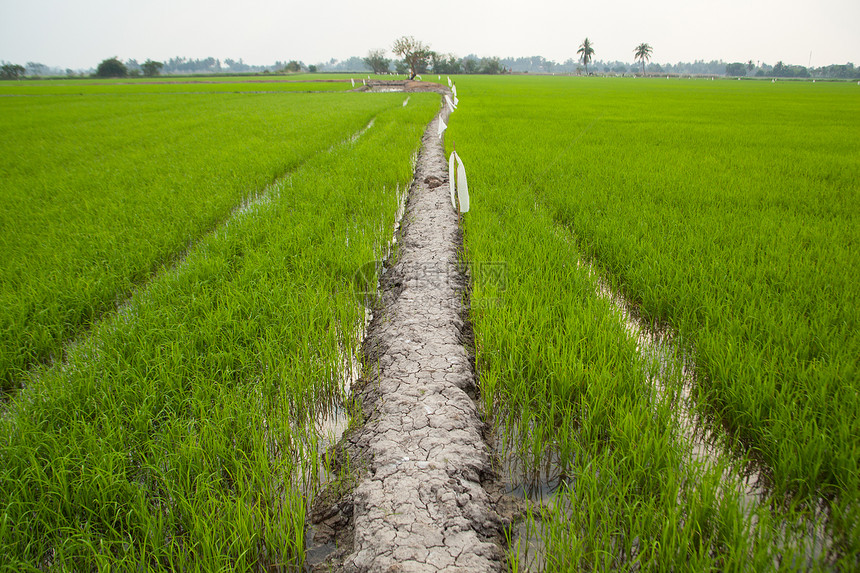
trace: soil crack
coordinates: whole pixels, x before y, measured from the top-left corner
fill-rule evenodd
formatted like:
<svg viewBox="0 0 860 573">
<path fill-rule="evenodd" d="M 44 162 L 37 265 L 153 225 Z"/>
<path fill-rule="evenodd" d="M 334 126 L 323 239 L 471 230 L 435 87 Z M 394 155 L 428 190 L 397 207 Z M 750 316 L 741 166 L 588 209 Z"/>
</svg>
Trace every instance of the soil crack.
<svg viewBox="0 0 860 573">
<path fill-rule="evenodd" d="M 475 373 L 463 340 L 467 339 L 464 301 L 467 279 L 459 261 L 462 238 L 447 188 L 447 164 L 437 131 L 437 122 L 448 118 L 444 108 L 426 128 L 408 200 L 396 262 L 388 268 L 381 282 L 381 303 L 375 311 L 364 345 L 365 374 L 352 396 L 361 406 L 366 424 L 347 437 L 338 449 L 356 470 L 356 487 L 334 502 L 324 494 L 310 519 L 324 524 L 326 531 L 316 530 L 317 543 L 337 542 L 338 549 L 314 569 L 368 572 L 385 571 L 500 571 L 504 565 L 504 553 L 499 544 L 503 524 L 480 478 L 492 474 L 491 452 L 483 438 L 484 427 L 475 404 Z"/>
</svg>

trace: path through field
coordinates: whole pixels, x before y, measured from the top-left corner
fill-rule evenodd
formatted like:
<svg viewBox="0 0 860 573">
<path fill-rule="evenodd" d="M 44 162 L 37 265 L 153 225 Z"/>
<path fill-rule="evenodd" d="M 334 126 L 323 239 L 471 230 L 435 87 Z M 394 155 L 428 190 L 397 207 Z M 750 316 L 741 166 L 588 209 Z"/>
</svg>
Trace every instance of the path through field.
<svg viewBox="0 0 860 573">
<path fill-rule="evenodd" d="M 344 569 L 358 571 L 496 571 L 502 568 L 503 554 L 497 542 L 501 524 L 480 481 L 490 471 L 490 454 L 481 432 L 482 424 L 473 398 L 475 387 L 474 372 L 463 344 L 465 322 L 462 302 L 465 278 L 458 265 L 458 248 L 462 240 L 446 183 L 447 165 L 437 131 L 437 122 L 448 115 L 443 110 L 426 129 L 394 263 L 382 278 L 382 309 L 376 311 L 364 346 L 370 372 L 357 397 L 363 407 L 366 424 L 348 440 L 360 460 L 359 482 L 352 496 L 351 508 L 324 508 L 321 517 L 343 524 L 343 514 L 351 514 L 354 529 L 352 550 L 343 560 Z"/>
</svg>

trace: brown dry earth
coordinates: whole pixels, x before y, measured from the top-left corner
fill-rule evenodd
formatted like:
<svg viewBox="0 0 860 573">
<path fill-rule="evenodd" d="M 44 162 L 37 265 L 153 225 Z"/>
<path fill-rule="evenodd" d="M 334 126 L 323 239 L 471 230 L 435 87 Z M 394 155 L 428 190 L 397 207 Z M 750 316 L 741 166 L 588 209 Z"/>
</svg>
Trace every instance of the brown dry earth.
<svg viewBox="0 0 860 573">
<path fill-rule="evenodd" d="M 314 569 L 371 572 L 501 571 L 505 562 L 499 542 L 502 524 L 481 481 L 492 475 L 490 450 L 481 435 L 484 429 L 475 405 L 475 374 L 463 342 L 469 339 L 464 303 L 465 277 L 459 263 L 461 236 L 447 185 L 447 164 L 437 132 L 437 122 L 449 115 L 444 109 L 430 124 L 424 134 L 394 262 L 381 278 L 381 306 L 376 309 L 364 345 L 365 375 L 353 397 L 363 410 L 365 425 L 345 437 L 338 448 L 341 462 L 348 456 L 352 467 L 358 466 L 356 487 L 346 494 L 322 495 L 311 514 L 317 544 L 336 541 L 338 549 Z M 441 88 L 422 85 L 421 90 Z"/>
</svg>

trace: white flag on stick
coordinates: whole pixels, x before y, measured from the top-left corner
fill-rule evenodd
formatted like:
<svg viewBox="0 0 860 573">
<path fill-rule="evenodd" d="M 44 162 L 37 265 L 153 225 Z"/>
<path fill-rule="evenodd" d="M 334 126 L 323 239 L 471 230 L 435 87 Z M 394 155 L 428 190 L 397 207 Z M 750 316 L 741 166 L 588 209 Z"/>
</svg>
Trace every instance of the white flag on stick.
<svg viewBox="0 0 860 573">
<path fill-rule="evenodd" d="M 450 96 L 446 94 L 444 97 L 446 102 L 449 107 L 449 108 L 452 113 L 455 109 L 456 111 L 456 106 L 452 100 L 451 100 Z"/>
<path fill-rule="evenodd" d="M 457 96 L 457 91 L 456 86 L 454 83 L 451 87 L 453 94 L 456 99 Z"/>
<path fill-rule="evenodd" d="M 447 127 L 447 125 L 444 120 L 440 117 L 439 119 L 438 126 L 438 135 L 441 140 L 443 134 Z"/>
<path fill-rule="evenodd" d="M 453 101 L 455 108 L 459 105 L 459 101 L 455 94 Z"/>
<path fill-rule="evenodd" d="M 456 185 L 455 181 L 456 177 L 456 164 L 457 156 L 455 151 L 450 154 L 449 160 L 449 186 L 451 198 L 452 207 L 456 210 Z"/>
<path fill-rule="evenodd" d="M 465 168 L 460 158 L 456 152 L 452 152 L 449 159 L 449 187 L 451 195 L 452 206 L 456 211 L 459 202 L 459 209 L 460 213 L 465 213 L 469 211 L 469 200 L 468 187 Z"/>
<path fill-rule="evenodd" d="M 469 211 L 469 200 L 468 187 L 465 168 L 459 156 L 457 156 L 458 165 L 457 174 L 457 191 L 459 204 L 461 213 L 465 213 Z"/>
<path fill-rule="evenodd" d="M 350 79 L 353 89 L 355 87 L 355 83 L 354 79 Z"/>
<path fill-rule="evenodd" d="M 446 75 L 448 83 L 450 89 L 451 88 L 453 84 L 449 76 L 447 76 Z"/>
</svg>

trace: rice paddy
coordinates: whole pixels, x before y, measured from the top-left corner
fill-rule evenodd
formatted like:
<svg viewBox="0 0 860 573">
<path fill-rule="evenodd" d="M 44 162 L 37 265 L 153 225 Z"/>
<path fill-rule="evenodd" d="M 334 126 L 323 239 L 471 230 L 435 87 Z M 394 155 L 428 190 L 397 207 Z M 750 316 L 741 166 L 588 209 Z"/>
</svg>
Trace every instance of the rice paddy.
<svg viewBox="0 0 860 573">
<path fill-rule="evenodd" d="M 553 460 L 563 478 L 543 523 L 548 568 L 744 569 L 856 567 L 860 536 L 857 526 L 858 476 L 858 287 L 860 260 L 857 255 L 860 100 L 853 85 L 773 84 L 755 83 L 511 78 L 504 83 L 466 77 L 458 81 L 463 101 L 446 135 L 471 166 L 472 212 L 466 222 L 466 249 L 472 264 L 503 263 L 508 273 L 502 284 L 491 274 L 477 272 L 472 293 L 479 377 L 485 409 L 528 468 Z M 722 436 L 739 473 L 747 466 L 762 468 L 769 496 L 765 505 L 752 507 L 724 484 L 724 470 L 687 457 L 672 392 L 661 397 L 650 382 L 655 369 L 673 370 L 642 356 L 610 302 L 594 295 L 600 288 L 584 262 L 591 262 L 652 330 L 672 333 L 678 352 L 695 362 L 695 404 L 702 428 Z M 801 523 L 816 523 L 824 505 L 831 542 L 823 549 Z"/>
<path fill-rule="evenodd" d="M 0 101 L 5 119 L 0 147 L 0 191 L 2 199 L 0 251 L 3 273 L 0 283 L 0 390 L 14 387 L 31 363 L 61 357 L 63 343 L 119 302 L 161 266 L 170 264 L 188 248 L 189 243 L 224 220 L 237 204 L 287 172 L 366 126 L 378 112 L 401 101 L 395 95 L 387 98 L 352 97 L 346 104 L 334 94 L 245 94 L 140 96 L 129 92 L 122 96 L 84 96 L 73 98 L 5 98 Z"/>
<path fill-rule="evenodd" d="M 471 272 L 471 311 L 480 406 L 493 431 L 509 492 L 535 502 L 507 534 L 510 570 L 854 570 L 860 553 L 860 406 L 857 231 L 860 227 L 860 89 L 855 84 L 581 78 L 455 77 L 460 101 L 444 136 L 468 167 L 470 209 L 462 218 L 465 260 Z M 305 560 L 305 514 L 323 482 L 350 481 L 349 466 L 332 474 L 316 428 L 322 416 L 345 410 L 343 363 L 358 352 L 365 311 L 353 292 L 355 272 L 385 254 L 421 135 L 441 103 L 436 94 L 285 93 L 350 89 L 351 83 L 235 83 L 220 79 L 212 83 L 0 82 L 0 95 L 64 95 L 69 97 L 0 97 L 4 120 L 0 150 L 0 388 L 0 553 L 4 570 L 301 569 Z M 646 346 L 629 325 L 633 320 L 664 347 Z"/>
<path fill-rule="evenodd" d="M 8 570 L 48 568 L 86 570 L 299 568 L 303 561 L 305 509 L 326 477 L 320 467 L 316 419 L 343 401 L 343 355 L 354 355 L 364 316 L 351 288 L 355 268 L 380 256 L 391 234 L 402 191 L 412 178 L 412 158 L 424 127 L 438 106 L 437 98 L 419 93 L 402 107 L 403 96 L 350 94 L 346 99 L 272 100 L 254 95 L 250 101 L 159 101 L 157 110 L 174 114 L 175 131 L 162 130 L 158 142 L 176 141 L 174 149 L 154 149 L 159 162 L 139 166 L 156 179 L 161 168 L 170 173 L 148 195 L 144 189 L 98 187 L 89 197 L 103 225 L 119 217 L 115 230 L 139 225 L 148 239 L 182 249 L 194 238 L 181 260 L 138 287 L 121 308 L 92 323 L 91 330 L 66 349 L 64 360 L 17 372 L 25 388 L 13 394 L 0 422 L 0 501 L 3 515 L 0 546 Z M 140 246 L 106 232 L 97 244 L 121 262 Z M 171 188 L 183 173 L 204 178 L 197 160 L 219 176 L 206 185 Z M 148 139 L 141 126 L 126 131 L 128 151 Z M 135 177 L 135 156 L 105 166 Z M 227 216 L 242 197 L 259 194 L 265 197 Z M 119 211 L 134 204 L 141 206 L 137 225 Z M 130 196 L 125 206 L 96 200 L 100 192 L 110 198 Z M 193 228 L 188 212 L 204 211 L 209 219 Z M 130 280 L 99 268 L 94 280 Z M 68 231 L 60 208 L 41 215 L 59 215 L 52 226 Z M 73 274 L 75 268 L 67 262 L 52 269 L 53 275 Z M 198 121 L 209 110 L 204 104 L 217 106 L 216 122 Z M 133 116 L 140 112 L 125 99 L 114 104 Z M 244 123 L 263 131 L 255 138 L 241 130 Z M 101 142 L 122 157 L 123 145 Z M 92 244 L 72 245 L 85 254 L 95 248 Z M 63 180 L 63 170 L 56 169 L 52 181 Z M 54 286 L 54 297 L 63 294 L 63 284 Z M 179 115 L 193 125 L 183 130 Z M 171 238 L 172 227 L 185 227 Z"/>
</svg>

